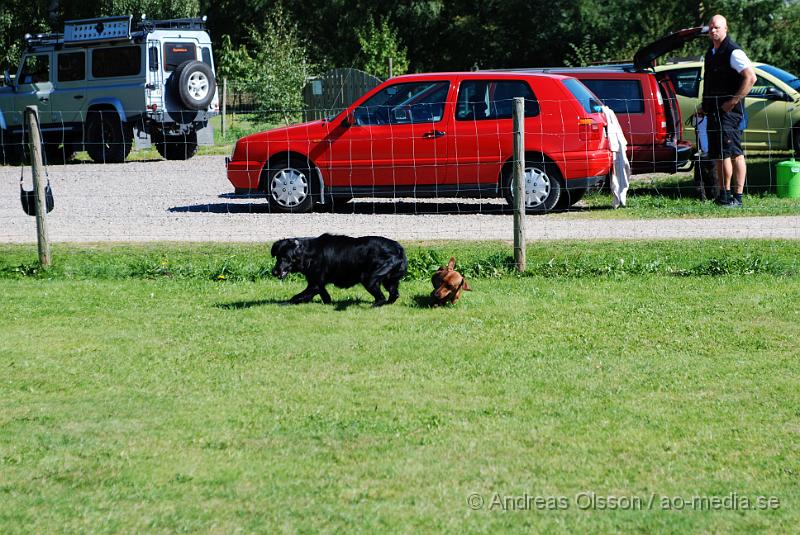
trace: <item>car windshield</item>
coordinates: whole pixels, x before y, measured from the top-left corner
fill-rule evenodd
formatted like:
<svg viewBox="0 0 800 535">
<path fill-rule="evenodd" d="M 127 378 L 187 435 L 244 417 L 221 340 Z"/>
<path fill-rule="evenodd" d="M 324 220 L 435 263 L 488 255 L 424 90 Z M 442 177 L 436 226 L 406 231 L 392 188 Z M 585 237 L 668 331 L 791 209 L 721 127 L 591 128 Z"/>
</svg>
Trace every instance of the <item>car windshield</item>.
<svg viewBox="0 0 800 535">
<path fill-rule="evenodd" d="M 759 65 L 757 69 L 761 70 L 777 78 L 791 87 L 796 91 L 800 91 L 800 78 L 799 78 L 793 74 L 771 65 Z"/>
</svg>

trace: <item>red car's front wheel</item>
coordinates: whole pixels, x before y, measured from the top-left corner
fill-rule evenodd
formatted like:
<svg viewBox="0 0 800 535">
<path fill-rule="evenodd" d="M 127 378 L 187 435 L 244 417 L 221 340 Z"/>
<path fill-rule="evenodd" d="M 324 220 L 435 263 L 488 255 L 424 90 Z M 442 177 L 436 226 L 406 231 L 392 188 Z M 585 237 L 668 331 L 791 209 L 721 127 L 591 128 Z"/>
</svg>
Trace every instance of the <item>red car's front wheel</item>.
<svg viewBox="0 0 800 535">
<path fill-rule="evenodd" d="M 269 164 L 265 171 L 265 175 L 262 180 L 262 187 L 265 191 L 270 206 L 273 211 L 285 213 L 304 213 L 312 210 L 314 193 L 316 189 L 312 167 L 305 161 L 300 161 L 296 158 L 290 159 L 279 159 Z"/>
</svg>

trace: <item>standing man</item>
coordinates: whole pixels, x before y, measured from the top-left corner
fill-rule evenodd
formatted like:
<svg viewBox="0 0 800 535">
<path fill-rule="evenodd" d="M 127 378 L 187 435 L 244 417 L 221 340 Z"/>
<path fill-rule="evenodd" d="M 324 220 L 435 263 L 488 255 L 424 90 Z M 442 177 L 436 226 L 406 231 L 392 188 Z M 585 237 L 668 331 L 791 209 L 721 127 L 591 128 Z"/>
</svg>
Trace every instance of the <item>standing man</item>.
<svg viewBox="0 0 800 535">
<path fill-rule="evenodd" d="M 709 156 L 716 161 L 716 168 L 719 185 L 719 194 L 716 200 L 717 204 L 733 207 L 742 207 L 742 197 L 746 176 L 746 164 L 741 144 L 741 137 L 746 121 L 744 106 L 744 99 L 756 81 L 756 77 L 752 64 L 739 45 L 732 41 L 727 34 L 727 21 L 722 15 L 714 15 L 709 22 L 709 35 L 712 45 L 705 55 L 704 66 L 704 89 L 702 103 L 702 110 L 708 117 Z M 731 177 L 735 177 L 733 193 L 731 191 Z"/>
</svg>

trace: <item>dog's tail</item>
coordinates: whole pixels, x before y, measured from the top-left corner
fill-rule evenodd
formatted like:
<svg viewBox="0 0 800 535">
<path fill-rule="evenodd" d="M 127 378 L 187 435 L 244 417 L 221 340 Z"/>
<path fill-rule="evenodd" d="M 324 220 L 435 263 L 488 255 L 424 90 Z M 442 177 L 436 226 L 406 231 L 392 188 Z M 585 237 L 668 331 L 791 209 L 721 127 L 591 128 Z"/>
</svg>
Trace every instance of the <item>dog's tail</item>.
<svg viewBox="0 0 800 535">
<path fill-rule="evenodd" d="M 408 261 L 403 251 L 402 256 L 395 262 L 390 271 L 392 278 L 399 280 L 405 277 L 407 273 L 408 269 Z"/>
<path fill-rule="evenodd" d="M 396 243 L 397 252 L 396 256 L 397 260 L 394 264 L 391 270 L 392 277 L 398 280 L 402 279 L 407 274 L 408 268 L 408 262 L 406 254 L 404 249 L 400 243 Z"/>
</svg>

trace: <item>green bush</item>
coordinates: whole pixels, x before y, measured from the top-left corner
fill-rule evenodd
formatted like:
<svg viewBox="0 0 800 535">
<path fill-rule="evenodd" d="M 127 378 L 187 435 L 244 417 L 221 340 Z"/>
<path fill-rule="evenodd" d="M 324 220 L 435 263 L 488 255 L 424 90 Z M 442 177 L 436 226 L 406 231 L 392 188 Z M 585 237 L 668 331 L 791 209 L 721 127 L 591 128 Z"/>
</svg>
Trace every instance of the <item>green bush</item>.
<svg viewBox="0 0 800 535">
<path fill-rule="evenodd" d="M 392 58 L 393 70 L 392 75 L 406 74 L 409 64 L 406 48 L 402 46 L 397 30 L 391 27 L 385 19 L 377 27 L 371 18 L 368 23 L 356 33 L 362 52 L 357 63 L 358 67 L 367 72 L 384 80 L 389 77 L 389 59 Z"/>
<path fill-rule="evenodd" d="M 297 27 L 286 18 L 281 9 L 276 9 L 265 22 L 263 29 L 250 28 L 248 44 L 234 47 L 229 36 L 223 36 L 219 57 L 219 76 L 233 80 L 237 90 L 252 95 L 256 102 L 253 112 L 259 120 L 282 120 L 288 123 L 299 119 L 303 106 L 302 92 L 311 68 L 306 49 L 299 35 Z"/>
</svg>

